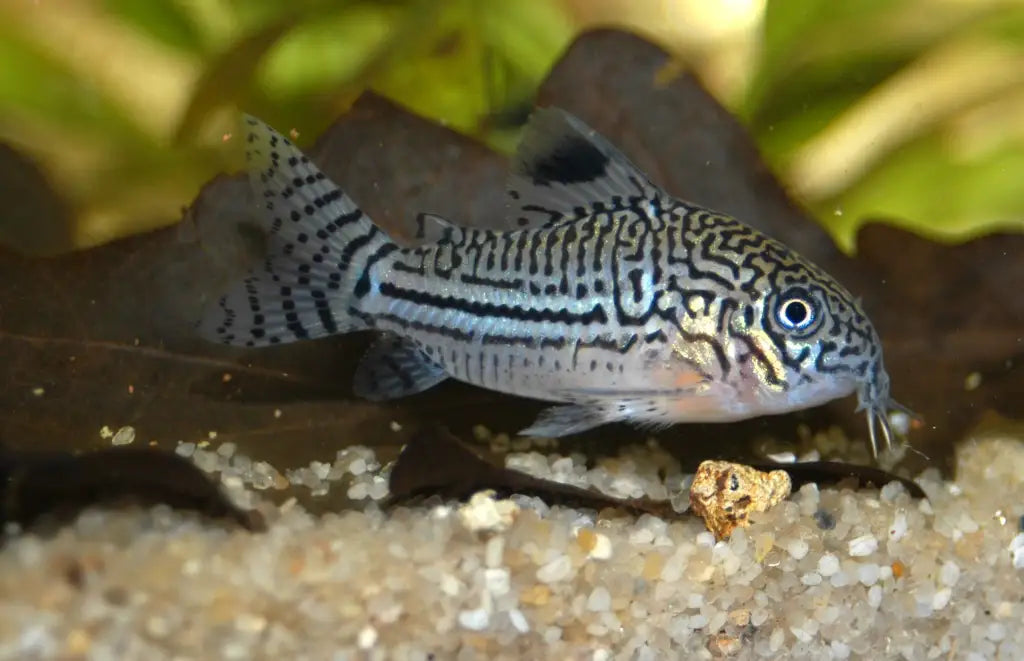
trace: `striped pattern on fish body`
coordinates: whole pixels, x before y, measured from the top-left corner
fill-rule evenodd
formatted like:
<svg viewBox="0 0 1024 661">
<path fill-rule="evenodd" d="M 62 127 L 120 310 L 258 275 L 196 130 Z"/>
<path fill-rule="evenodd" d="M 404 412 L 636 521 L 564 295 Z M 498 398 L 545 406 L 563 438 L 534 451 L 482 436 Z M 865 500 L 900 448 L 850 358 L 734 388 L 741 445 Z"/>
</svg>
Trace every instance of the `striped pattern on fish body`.
<svg viewBox="0 0 1024 661">
<path fill-rule="evenodd" d="M 549 109 L 535 114 L 517 156 L 510 185 L 511 211 L 522 229 L 505 232 L 457 226 L 433 215 L 419 217 L 421 245 L 400 248 L 286 139 L 258 121 L 248 117 L 253 181 L 269 211 L 270 254 L 264 268 L 227 295 L 205 316 L 204 334 L 227 343 L 258 346 L 366 329 L 386 331 L 357 369 L 355 391 L 368 399 L 387 399 L 419 392 L 449 377 L 502 392 L 567 404 L 547 410 L 525 433 L 560 436 L 616 420 L 659 426 L 681 421 L 727 421 L 807 407 L 858 391 L 871 425 L 881 419 L 888 440 L 884 408 L 891 404 L 877 334 L 853 297 L 826 273 L 781 244 L 730 217 L 673 198 L 650 183 L 621 153 L 568 113 Z"/>
</svg>

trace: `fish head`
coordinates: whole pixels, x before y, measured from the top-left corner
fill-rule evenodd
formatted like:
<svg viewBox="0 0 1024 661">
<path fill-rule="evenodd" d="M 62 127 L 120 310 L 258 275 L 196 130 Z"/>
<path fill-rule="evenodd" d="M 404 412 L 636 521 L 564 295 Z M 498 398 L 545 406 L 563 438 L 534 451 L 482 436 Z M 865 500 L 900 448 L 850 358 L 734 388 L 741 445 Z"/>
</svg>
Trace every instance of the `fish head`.
<svg viewBox="0 0 1024 661">
<path fill-rule="evenodd" d="M 880 337 L 858 300 L 828 273 L 781 244 L 769 240 L 760 264 L 761 274 L 751 292 L 751 299 L 739 305 L 733 320 L 731 333 L 742 341 L 733 347 L 734 355 L 741 356 L 748 349 L 746 383 L 758 391 L 758 399 L 777 412 L 804 409 L 856 393 L 859 401 L 858 410 L 866 412 L 872 452 L 877 456 L 879 441 L 876 435 L 876 425 L 881 426 L 886 448 L 891 445 L 892 432 L 888 417 L 890 408 L 910 412 L 890 398 L 890 377 L 885 368 Z"/>
</svg>

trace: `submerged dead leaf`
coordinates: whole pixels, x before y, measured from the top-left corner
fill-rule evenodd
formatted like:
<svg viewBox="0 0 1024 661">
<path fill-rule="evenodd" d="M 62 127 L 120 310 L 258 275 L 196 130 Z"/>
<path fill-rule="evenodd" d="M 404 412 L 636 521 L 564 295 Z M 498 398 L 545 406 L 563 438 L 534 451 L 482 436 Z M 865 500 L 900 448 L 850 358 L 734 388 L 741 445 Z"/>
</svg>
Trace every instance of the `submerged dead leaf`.
<svg viewBox="0 0 1024 661">
<path fill-rule="evenodd" d="M 12 447 L 77 448 L 100 445 L 99 428 L 133 425 L 141 442 L 197 440 L 216 430 L 219 440 L 237 442 L 240 452 L 285 467 L 303 465 L 356 442 L 396 452 L 416 428 L 439 421 L 459 433 L 476 423 L 513 431 L 524 426 L 540 408 L 538 404 L 452 383 L 415 397 L 378 406 L 351 397 L 351 374 L 368 338 L 342 337 L 249 352 L 203 343 L 192 334 L 201 306 L 260 257 L 261 236 L 253 230 L 253 207 L 243 178 L 220 176 L 203 190 L 180 225 L 75 254 L 40 261 L 0 251 L 0 363 L 6 370 L 0 386 L 0 437 Z M 1008 236 L 980 239 L 961 246 L 943 246 L 888 227 L 870 227 L 862 233 L 858 258 L 841 255 L 825 232 L 792 203 L 759 159 L 743 128 L 687 74 L 659 84 L 655 76 L 669 56 L 643 40 L 620 32 L 602 31 L 581 36 L 554 70 L 540 94 L 540 103 L 563 105 L 606 134 L 669 191 L 733 214 L 797 247 L 860 294 L 883 335 L 896 398 L 924 414 L 928 425 L 911 436 L 912 443 L 935 458 L 948 455 L 954 441 L 988 408 L 1020 416 L 1022 302 L 1024 237 Z M 461 223 L 503 227 L 503 159 L 476 143 L 368 94 L 318 140 L 310 155 L 386 229 L 399 238 L 410 237 L 417 213 L 433 212 Z M 786 440 L 800 421 L 816 429 L 838 422 L 852 435 L 864 436 L 864 423 L 848 399 L 810 411 L 732 425 L 678 425 L 661 436 L 705 456 L 720 456 L 769 431 Z M 604 440 L 622 441 L 624 427 L 613 426 L 571 441 L 593 450 Z M 965 394 L 964 379 L 974 371 L 982 374 L 977 388 Z M 5 200 L 18 193 L 9 177 L 0 182 Z M 394 419 L 404 431 L 390 431 Z"/>
<path fill-rule="evenodd" d="M 502 495 L 521 494 L 539 497 L 550 505 L 564 505 L 597 509 L 616 508 L 636 513 L 647 513 L 665 518 L 680 517 L 669 501 L 660 501 L 647 498 L 621 499 L 593 490 L 535 477 L 504 466 L 492 459 L 484 457 L 446 429 L 432 425 L 414 435 L 403 449 L 391 469 L 389 478 L 390 506 L 426 496 L 440 496 L 464 500 L 481 491 L 490 490 Z M 807 462 L 794 464 L 764 463 L 745 468 L 751 471 L 785 475 L 786 489 L 775 494 L 773 504 L 790 493 L 790 484 L 795 490 L 809 481 L 825 485 L 849 483 L 855 488 L 880 487 L 893 481 L 900 482 L 914 498 L 925 498 L 923 490 L 913 482 L 876 468 L 836 462 Z M 701 467 L 710 464 L 726 464 L 726 462 L 702 462 Z"/>
<path fill-rule="evenodd" d="M 13 522 L 27 528 L 44 518 L 69 519 L 86 507 L 126 502 L 146 505 L 163 504 L 179 509 L 191 510 L 210 518 L 230 520 L 249 530 L 264 530 L 265 524 L 259 512 L 239 510 L 221 491 L 219 485 L 213 482 L 189 461 L 174 454 L 153 449 L 111 448 L 80 455 L 58 452 L 0 451 L 0 525 Z"/>
<path fill-rule="evenodd" d="M 646 513 L 665 518 L 676 518 L 680 516 L 667 501 L 657 501 L 645 498 L 623 499 L 612 497 L 598 491 L 535 477 L 517 470 L 505 468 L 483 458 L 446 429 L 434 427 L 423 430 L 412 438 L 402 451 L 392 468 L 389 479 L 390 505 L 416 498 L 434 495 L 465 500 L 481 490 L 492 490 L 499 495 L 524 494 L 538 497 L 550 504 L 559 504 L 596 509 L 617 508 L 636 513 Z"/>
</svg>

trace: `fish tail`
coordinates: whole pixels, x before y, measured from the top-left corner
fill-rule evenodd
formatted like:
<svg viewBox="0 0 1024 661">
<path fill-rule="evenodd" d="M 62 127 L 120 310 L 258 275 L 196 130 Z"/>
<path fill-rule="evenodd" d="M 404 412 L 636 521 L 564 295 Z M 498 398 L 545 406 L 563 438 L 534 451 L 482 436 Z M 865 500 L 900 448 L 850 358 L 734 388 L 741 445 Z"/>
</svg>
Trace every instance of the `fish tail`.
<svg viewBox="0 0 1024 661">
<path fill-rule="evenodd" d="M 266 262 L 207 308 L 199 328 L 201 336 L 226 344 L 255 347 L 345 333 L 372 327 L 372 318 L 361 312 L 361 301 L 373 293 L 372 266 L 399 247 L 299 150 L 290 141 L 259 120 L 246 115 L 247 153 L 251 184 L 259 204 L 264 206 L 268 249 Z"/>
</svg>

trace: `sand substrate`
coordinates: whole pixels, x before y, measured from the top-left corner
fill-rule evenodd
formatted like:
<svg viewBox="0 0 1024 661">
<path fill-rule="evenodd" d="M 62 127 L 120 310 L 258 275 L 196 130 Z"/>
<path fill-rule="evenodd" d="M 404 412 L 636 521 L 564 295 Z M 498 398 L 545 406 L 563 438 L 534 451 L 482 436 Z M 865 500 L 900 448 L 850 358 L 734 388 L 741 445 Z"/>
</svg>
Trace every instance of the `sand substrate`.
<svg viewBox="0 0 1024 661">
<path fill-rule="evenodd" d="M 742 659 L 1024 659 L 1024 443 L 991 437 L 968 441 L 960 449 L 956 482 L 943 482 L 933 470 L 917 477 L 930 500 L 912 500 L 896 482 L 876 491 L 805 487 L 724 542 L 716 542 L 700 520 L 685 515 L 676 520 L 554 507 L 524 496 L 497 502 L 481 496 L 471 505 L 436 500 L 383 513 L 377 502 L 387 494 L 385 475 L 369 449 L 352 448 L 325 462 L 285 473 L 236 455 L 230 446 L 178 447 L 231 488 L 236 499 L 258 503 L 269 514 L 269 532 L 253 535 L 159 507 L 144 511 L 88 511 L 54 537 L 14 536 L 0 552 L 0 659 L 695 659 L 724 657 Z M 686 479 L 658 447 L 643 444 L 587 469 L 582 458 L 543 452 L 511 453 L 506 463 L 530 472 L 623 495 L 678 498 Z M 293 501 L 273 506 L 263 490 L 283 480 L 305 484 L 316 493 L 343 488 L 364 508 L 315 518 Z"/>
</svg>

